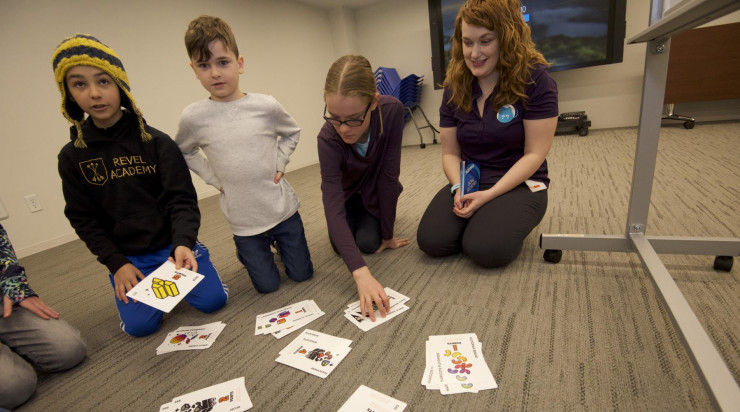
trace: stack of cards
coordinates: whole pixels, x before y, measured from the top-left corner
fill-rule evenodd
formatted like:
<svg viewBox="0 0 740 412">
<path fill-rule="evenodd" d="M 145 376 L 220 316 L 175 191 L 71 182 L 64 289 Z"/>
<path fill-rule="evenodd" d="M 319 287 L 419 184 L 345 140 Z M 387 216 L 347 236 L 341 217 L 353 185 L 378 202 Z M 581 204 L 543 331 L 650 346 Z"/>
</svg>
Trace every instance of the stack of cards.
<svg viewBox="0 0 740 412">
<path fill-rule="evenodd" d="M 278 339 L 306 325 L 324 314 L 313 300 L 305 300 L 267 313 L 261 314 L 256 316 L 255 335 L 266 334 L 271 334 Z"/>
<path fill-rule="evenodd" d="M 185 269 L 175 269 L 175 264 L 169 261 L 167 261 L 139 282 L 130 290 L 126 294 L 128 297 L 160 310 L 168 313 L 202 280 L 204 276 L 195 272 Z"/>
<path fill-rule="evenodd" d="M 182 326 L 167 335 L 163 343 L 156 349 L 157 355 L 176 351 L 189 350 L 206 349 L 210 347 L 227 324 L 220 322 L 216 322 L 200 326 Z"/>
<path fill-rule="evenodd" d="M 463 393 L 476 393 L 481 390 L 493 389 L 498 388 L 495 380 L 483 357 L 482 350 L 482 344 L 474 333 L 467 334 L 431 336 L 426 343 L 426 367 L 422 383 L 427 389 L 440 391 L 443 395 Z"/>
<path fill-rule="evenodd" d="M 209 387 L 174 398 L 171 402 L 161 405 L 159 412 L 196 412 L 200 411 L 219 412 L 237 412 L 249 410 L 253 405 L 245 387 L 245 379 L 242 377 Z"/>
<path fill-rule="evenodd" d="M 463 161 L 460 162 L 460 174 L 461 175 L 459 196 L 461 197 L 467 194 L 475 192 L 479 190 L 480 173 L 480 169 L 476 162 L 472 161 Z"/>
<path fill-rule="evenodd" d="M 308 329 L 306 329 L 287 346 L 279 352 L 279 356 L 276 361 L 303 371 L 321 378 L 326 378 L 346 356 L 352 348 L 350 348 L 351 340 L 332 336 Z"/>
<path fill-rule="evenodd" d="M 369 316 L 362 316 L 360 305 L 360 301 L 349 304 L 345 312 L 345 317 L 363 331 L 367 331 L 393 318 L 409 309 L 405 303 L 411 299 L 387 287 L 384 289 L 390 300 L 390 309 L 385 318 L 381 317 L 380 313 L 377 309 L 377 305 L 373 304 L 376 319 L 373 323 Z"/>
<path fill-rule="evenodd" d="M 343 405 L 338 411 L 339 412 L 373 411 L 374 412 L 401 412 L 406 408 L 407 404 L 363 385 L 361 385 Z"/>
</svg>

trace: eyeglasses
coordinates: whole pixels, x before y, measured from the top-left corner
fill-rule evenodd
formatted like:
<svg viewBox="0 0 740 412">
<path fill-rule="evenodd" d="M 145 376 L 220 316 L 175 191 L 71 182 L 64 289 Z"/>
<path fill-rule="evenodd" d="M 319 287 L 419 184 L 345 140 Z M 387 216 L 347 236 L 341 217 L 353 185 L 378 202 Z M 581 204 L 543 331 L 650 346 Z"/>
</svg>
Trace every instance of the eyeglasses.
<svg viewBox="0 0 740 412">
<path fill-rule="evenodd" d="M 350 127 L 357 127 L 363 124 L 365 120 L 367 114 L 374 100 L 371 100 L 364 112 L 363 118 L 359 119 L 350 119 L 342 121 L 342 120 L 332 118 L 326 116 L 326 105 L 325 105 L 323 118 L 328 122 L 336 127 L 340 127 L 343 123 Z"/>
</svg>

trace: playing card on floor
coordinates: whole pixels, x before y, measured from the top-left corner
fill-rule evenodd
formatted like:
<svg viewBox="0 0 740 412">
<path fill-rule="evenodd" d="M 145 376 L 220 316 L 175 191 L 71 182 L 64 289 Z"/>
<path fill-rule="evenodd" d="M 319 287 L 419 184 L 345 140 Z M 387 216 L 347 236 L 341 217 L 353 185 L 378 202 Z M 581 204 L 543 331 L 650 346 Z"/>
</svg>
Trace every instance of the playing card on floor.
<svg viewBox="0 0 740 412">
<path fill-rule="evenodd" d="M 349 347 L 351 340 L 337 337 L 306 329 L 287 346 L 279 352 L 279 356 L 275 361 L 295 368 L 321 378 L 326 378 L 347 355 L 352 348 Z"/>
<path fill-rule="evenodd" d="M 380 315 L 379 311 L 375 311 L 376 319 L 374 323 L 369 316 L 362 316 L 361 312 L 357 311 L 345 311 L 345 318 L 362 330 L 366 332 L 392 319 L 409 309 L 409 307 L 405 305 L 401 305 L 394 308 L 383 317 Z"/>
<path fill-rule="evenodd" d="M 126 294 L 128 297 L 165 312 L 169 313 L 203 278 L 203 275 L 197 273 L 186 269 L 175 269 L 175 263 L 166 260 L 162 265 L 139 282 L 130 290 Z"/>
<path fill-rule="evenodd" d="M 389 298 L 390 309 L 393 310 L 394 307 L 404 304 L 410 300 L 410 298 L 392 289 L 385 287 L 384 290 Z M 360 311 L 360 300 L 354 302 L 347 305 L 346 311 Z M 377 310 L 377 306 L 373 304 L 375 312 Z"/>
<path fill-rule="evenodd" d="M 381 324 L 386 322 L 409 309 L 405 303 L 411 299 L 387 287 L 384 289 L 389 298 L 390 304 L 390 310 L 386 313 L 386 317 L 382 317 L 374 302 L 373 307 L 376 321 L 374 323 L 369 316 L 363 316 L 361 310 L 359 300 L 348 305 L 344 315 L 348 320 L 362 330 L 367 331 Z"/>
<path fill-rule="evenodd" d="M 222 322 L 215 322 L 209 324 L 198 326 L 181 326 L 176 330 L 167 334 L 164 340 L 156 350 L 157 355 L 176 351 L 205 349 L 210 348 L 226 325 Z"/>
<path fill-rule="evenodd" d="M 237 412 L 249 410 L 253 405 L 246 389 L 244 377 L 241 377 L 176 397 L 170 402 L 165 404 L 160 407 L 160 412 L 199 412 L 203 411 L 216 412 Z"/>
<path fill-rule="evenodd" d="M 319 308 L 313 300 L 305 300 L 300 302 L 293 304 L 262 314 L 256 316 L 255 329 L 255 335 L 266 334 L 271 334 L 278 338 L 283 336 L 288 333 L 292 332 L 325 314 Z M 283 332 L 278 334 L 275 332 Z"/>
<path fill-rule="evenodd" d="M 495 380 L 483 357 L 482 350 L 482 344 L 474 333 L 467 334 L 431 336 L 426 343 L 426 362 L 425 373 L 422 379 L 422 383 L 427 389 L 438 390 L 444 395 L 462 393 L 476 393 L 481 390 L 493 389 L 498 388 Z"/>
<path fill-rule="evenodd" d="M 346 401 L 338 411 L 339 412 L 371 411 L 376 412 L 401 412 L 406 408 L 407 404 L 363 385 L 360 385 L 350 398 Z"/>
<path fill-rule="evenodd" d="M 317 319 L 325 314 L 324 312 L 320 310 L 317 304 L 313 300 L 309 300 L 308 307 L 308 311 L 305 316 L 299 316 L 294 319 L 292 325 L 284 329 L 279 330 L 269 333 L 278 340 L 285 336 L 289 334 L 298 330 L 309 323 Z"/>
</svg>

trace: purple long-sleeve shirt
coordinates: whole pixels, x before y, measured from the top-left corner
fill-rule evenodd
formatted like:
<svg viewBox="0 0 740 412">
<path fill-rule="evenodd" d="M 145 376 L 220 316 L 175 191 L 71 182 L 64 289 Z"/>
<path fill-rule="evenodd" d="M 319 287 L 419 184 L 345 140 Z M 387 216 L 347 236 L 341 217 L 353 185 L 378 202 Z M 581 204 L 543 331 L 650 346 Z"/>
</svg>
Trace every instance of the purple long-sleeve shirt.
<svg viewBox="0 0 740 412">
<path fill-rule="evenodd" d="M 399 180 L 403 123 L 403 105 L 395 97 L 380 95 L 377 108 L 371 113 L 369 146 L 365 157 L 358 154 L 354 146 L 344 143 L 332 125 L 326 122 L 318 134 L 318 150 L 322 181 L 321 186 L 323 203 L 330 237 L 349 270 L 353 271 L 366 265 L 346 220 L 345 201 L 355 194 L 360 193 L 364 207 L 374 216 L 380 220 L 382 239 L 392 239 L 398 198 L 402 190 L 402 186 Z M 383 133 L 381 133 L 381 116 Z"/>
</svg>

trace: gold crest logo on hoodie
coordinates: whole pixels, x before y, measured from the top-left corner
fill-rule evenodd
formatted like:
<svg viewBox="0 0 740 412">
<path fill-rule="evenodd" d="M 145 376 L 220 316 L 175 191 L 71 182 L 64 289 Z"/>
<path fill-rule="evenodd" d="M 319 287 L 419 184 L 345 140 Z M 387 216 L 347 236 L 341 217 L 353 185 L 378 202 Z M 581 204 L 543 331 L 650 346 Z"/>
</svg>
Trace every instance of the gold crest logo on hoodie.
<svg viewBox="0 0 740 412">
<path fill-rule="evenodd" d="M 102 158 L 97 158 L 84 161 L 79 163 L 80 168 L 88 183 L 101 186 L 105 184 L 108 180 L 108 172 L 105 164 Z"/>
</svg>

